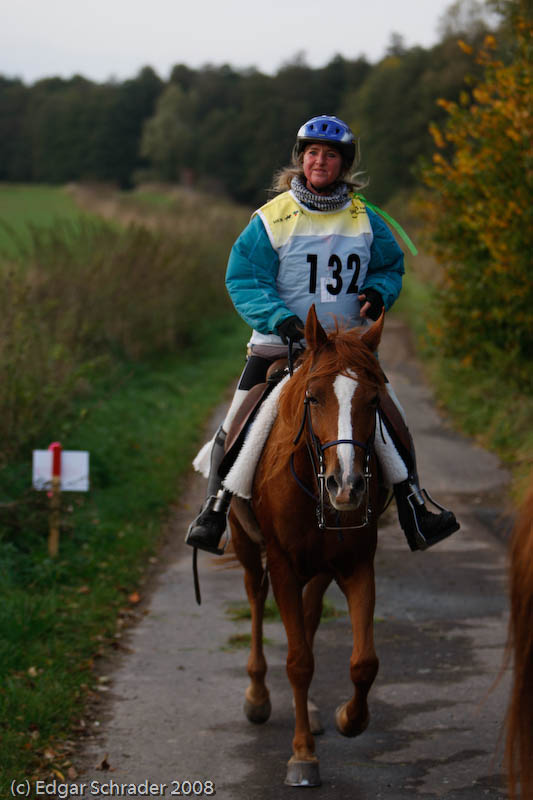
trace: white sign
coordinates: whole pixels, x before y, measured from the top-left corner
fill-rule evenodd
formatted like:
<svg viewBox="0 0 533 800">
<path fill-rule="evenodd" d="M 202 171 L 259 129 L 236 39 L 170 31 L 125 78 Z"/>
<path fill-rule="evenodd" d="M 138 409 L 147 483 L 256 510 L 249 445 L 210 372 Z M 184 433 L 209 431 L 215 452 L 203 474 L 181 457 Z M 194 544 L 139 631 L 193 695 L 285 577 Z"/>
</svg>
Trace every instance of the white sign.
<svg viewBox="0 0 533 800">
<path fill-rule="evenodd" d="M 89 490 L 89 453 L 85 451 L 61 451 L 61 478 L 60 485 L 61 491 L 72 491 L 85 492 Z M 52 464 L 53 454 L 51 450 L 34 450 L 33 455 L 33 488 L 40 490 L 50 490 L 52 483 Z"/>
</svg>

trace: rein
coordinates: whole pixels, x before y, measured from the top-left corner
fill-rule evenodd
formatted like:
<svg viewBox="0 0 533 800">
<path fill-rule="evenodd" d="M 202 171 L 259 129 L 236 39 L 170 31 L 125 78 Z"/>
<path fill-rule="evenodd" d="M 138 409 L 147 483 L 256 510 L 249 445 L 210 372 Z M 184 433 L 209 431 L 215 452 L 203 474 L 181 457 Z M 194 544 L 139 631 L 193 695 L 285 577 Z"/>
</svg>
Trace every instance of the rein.
<svg viewBox="0 0 533 800">
<path fill-rule="evenodd" d="M 307 425 L 309 436 L 305 442 L 314 473 L 318 488 L 318 498 L 305 485 L 297 475 L 294 464 L 294 453 L 290 458 L 290 466 L 293 477 L 302 490 L 317 503 L 316 511 L 318 522 L 318 527 L 322 530 L 355 530 L 367 527 L 370 523 L 372 515 L 369 490 L 371 477 L 370 462 L 374 447 L 375 425 L 369 438 L 366 443 L 353 439 L 338 439 L 322 444 L 313 429 L 309 408 L 311 400 L 307 392 L 304 401 L 304 408 L 301 425 L 293 444 L 297 446 Z M 365 483 L 365 510 L 362 522 L 356 525 L 347 526 L 339 525 L 327 525 L 325 520 L 326 488 L 325 462 L 324 451 L 329 448 L 341 444 L 350 444 L 363 450 L 365 454 L 363 475 Z"/>
</svg>

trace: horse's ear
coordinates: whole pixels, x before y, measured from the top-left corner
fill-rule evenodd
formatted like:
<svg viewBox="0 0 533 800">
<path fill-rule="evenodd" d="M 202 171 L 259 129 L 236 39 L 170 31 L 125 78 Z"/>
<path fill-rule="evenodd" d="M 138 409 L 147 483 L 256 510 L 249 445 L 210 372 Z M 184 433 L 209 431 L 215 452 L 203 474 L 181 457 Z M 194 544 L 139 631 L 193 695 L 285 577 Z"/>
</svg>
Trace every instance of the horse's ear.
<svg viewBox="0 0 533 800">
<path fill-rule="evenodd" d="M 315 351 L 327 342 L 327 335 L 317 317 L 315 305 L 313 303 L 308 312 L 305 328 L 305 338 L 308 346 L 311 350 Z"/>
<path fill-rule="evenodd" d="M 377 351 L 381 338 L 383 330 L 385 313 L 384 307 L 381 314 L 378 319 L 366 332 L 362 334 L 361 339 L 368 348 L 374 353 Z"/>
</svg>

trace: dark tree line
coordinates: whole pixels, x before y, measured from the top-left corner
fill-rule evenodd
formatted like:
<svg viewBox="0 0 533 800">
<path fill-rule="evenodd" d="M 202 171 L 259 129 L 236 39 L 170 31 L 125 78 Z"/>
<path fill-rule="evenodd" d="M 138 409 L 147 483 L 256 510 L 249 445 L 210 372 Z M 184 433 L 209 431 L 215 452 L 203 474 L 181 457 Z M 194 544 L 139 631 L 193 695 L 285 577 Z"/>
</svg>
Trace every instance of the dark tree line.
<svg viewBox="0 0 533 800">
<path fill-rule="evenodd" d="M 443 110 L 436 105 L 437 98 L 456 99 L 464 88 L 465 76 L 477 66 L 457 45 L 457 31 L 448 31 L 439 44 L 431 48 L 404 48 L 400 37 L 394 36 L 386 56 L 374 66 L 362 58 L 351 60 L 338 56 L 321 68 L 311 68 L 298 56 L 271 77 L 254 70 L 237 70 L 228 65 L 192 69 L 181 63 L 175 66 L 166 82 L 147 66 L 134 78 L 123 82 L 98 84 L 77 75 L 71 79 L 47 78 L 28 86 L 19 80 L 0 77 L 0 180 L 59 183 L 84 180 L 114 182 L 126 189 L 142 178 L 184 182 L 224 193 L 243 203 L 263 203 L 275 169 L 287 163 L 297 128 L 309 117 L 321 113 L 335 113 L 343 117 L 360 137 L 363 167 L 370 179 L 368 195 L 379 204 L 400 189 L 409 189 L 415 181 L 414 170 L 419 159 L 433 150 L 428 124 L 442 121 Z M 479 38 L 484 31 L 477 29 L 462 37 Z"/>
<path fill-rule="evenodd" d="M 139 145 L 144 123 L 153 113 L 156 101 L 164 85 L 152 69 L 147 67 L 134 79 L 121 83 L 97 84 L 77 75 L 69 80 L 54 78 L 43 79 L 28 87 L 20 81 L 0 77 L 0 180 L 60 183 L 71 180 L 93 180 L 114 181 L 125 187 L 131 184 L 133 173 L 140 166 Z"/>
</svg>

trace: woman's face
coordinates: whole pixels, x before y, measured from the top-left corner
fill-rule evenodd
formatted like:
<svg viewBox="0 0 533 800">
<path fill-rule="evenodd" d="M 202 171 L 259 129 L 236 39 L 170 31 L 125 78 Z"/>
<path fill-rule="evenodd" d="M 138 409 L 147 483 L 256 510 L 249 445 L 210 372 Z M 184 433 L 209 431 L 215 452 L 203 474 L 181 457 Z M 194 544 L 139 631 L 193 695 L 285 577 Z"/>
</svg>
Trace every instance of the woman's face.
<svg viewBox="0 0 533 800">
<path fill-rule="evenodd" d="M 320 192 L 335 182 L 338 178 L 342 170 L 342 157 L 339 151 L 327 144 L 317 143 L 313 143 L 306 146 L 303 158 L 303 169 L 308 188 L 316 193 Z"/>
</svg>

